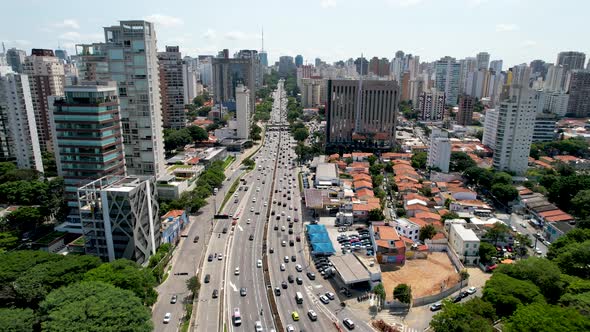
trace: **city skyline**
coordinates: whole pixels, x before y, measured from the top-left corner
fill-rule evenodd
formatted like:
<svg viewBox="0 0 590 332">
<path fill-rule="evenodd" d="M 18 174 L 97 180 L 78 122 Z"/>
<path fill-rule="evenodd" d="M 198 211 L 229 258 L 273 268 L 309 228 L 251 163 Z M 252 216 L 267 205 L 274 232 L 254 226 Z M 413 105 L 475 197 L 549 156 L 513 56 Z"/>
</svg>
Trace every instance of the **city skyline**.
<svg viewBox="0 0 590 332">
<path fill-rule="evenodd" d="M 144 19 L 155 23 L 158 35 L 158 51 L 164 51 L 166 45 L 178 45 L 183 55 L 216 54 L 220 49 L 229 48 L 231 53 L 243 49 L 261 49 L 261 31 L 264 25 L 265 47 L 272 64 L 282 55 L 303 55 L 304 63 L 312 63 L 316 56 L 327 62 L 356 58 L 362 53 L 368 58 L 374 56 L 392 58 L 397 50 L 419 55 L 422 61 L 434 61 L 443 56 L 449 55 L 458 59 L 475 55 L 481 51 L 490 53 L 490 60 L 503 59 L 505 68 L 539 59 L 554 64 L 558 52 L 568 50 L 590 53 L 589 47 L 580 43 L 570 31 L 583 31 L 583 14 L 590 9 L 590 4 L 572 0 L 553 3 L 549 1 L 517 0 L 456 0 L 440 2 L 429 0 L 372 0 L 369 4 L 338 0 L 312 0 L 280 4 L 267 1 L 255 4 L 230 1 L 196 6 L 187 1 L 179 1 L 174 8 L 161 8 L 161 3 L 149 0 L 139 6 L 135 3 L 117 3 L 116 18 L 111 11 L 94 12 L 89 18 L 85 4 L 58 2 L 50 3 L 8 3 L 4 5 L 5 12 L 12 14 L 4 17 L 0 25 L 4 33 L 0 35 L 7 48 L 15 47 L 29 51 L 33 48 L 56 48 L 60 46 L 73 54 L 75 44 L 96 42 L 104 39 L 102 28 L 119 20 Z M 564 8 L 577 8 L 566 15 L 554 15 Z M 285 24 L 283 12 L 296 19 L 290 24 Z M 357 15 L 364 7 L 370 15 Z M 358 21 L 358 24 L 342 24 L 345 20 Z M 249 14 L 254 20 L 242 20 Z M 104 1 L 105 7 L 116 2 Z M 300 22 L 322 22 L 315 25 Z M 20 25 L 31 28 L 13 29 Z"/>
</svg>

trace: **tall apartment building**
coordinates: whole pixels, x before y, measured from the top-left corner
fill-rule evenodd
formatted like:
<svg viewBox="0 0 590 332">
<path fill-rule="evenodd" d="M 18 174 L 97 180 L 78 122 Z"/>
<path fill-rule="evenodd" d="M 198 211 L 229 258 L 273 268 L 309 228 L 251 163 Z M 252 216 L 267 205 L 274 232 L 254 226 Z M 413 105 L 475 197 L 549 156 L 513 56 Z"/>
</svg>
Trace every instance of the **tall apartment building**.
<svg viewBox="0 0 590 332">
<path fill-rule="evenodd" d="M 380 142 L 383 147 L 393 147 L 395 140 L 395 134 L 396 114 L 399 102 L 399 87 L 395 81 L 371 81 L 345 80 L 329 80 L 327 89 L 328 93 L 327 100 L 327 126 L 326 143 L 334 145 L 346 145 L 358 140 Z"/>
<path fill-rule="evenodd" d="M 124 176 L 126 173 L 122 131 L 117 87 L 115 82 L 84 82 L 83 85 L 65 86 L 65 95 L 61 97 L 52 97 L 51 114 L 52 126 L 58 175 L 64 178 L 65 186 L 64 198 L 70 210 L 65 223 L 57 227 L 61 230 L 81 234 L 82 230 L 79 217 L 77 189 L 92 181 L 105 176 L 114 175 Z"/>
<path fill-rule="evenodd" d="M 200 78 L 202 84 L 209 87 L 213 84 L 213 65 L 212 67 L 213 57 L 211 56 L 198 56 L 198 70 Z"/>
<path fill-rule="evenodd" d="M 446 97 L 446 103 L 452 106 L 456 106 L 458 100 L 460 80 L 461 64 L 451 57 L 447 56 L 437 61 L 435 65 L 435 87 L 440 92 L 444 92 Z"/>
<path fill-rule="evenodd" d="M 246 139 L 249 137 L 250 131 L 251 114 L 252 114 L 250 107 L 250 94 L 247 88 L 241 84 L 236 87 L 236 118 L 237 126 L 236 137 L 240 139 Z"/>
<path fill-rule="evenodd" d="M 26 56 L 26 52 L 24 50 L 20 50 L 15 48 L 12 48 L 7 50 L 5 55 L 6 57 L 7 64 L 12 67 L 12 70 L 17 73 L 23 73 L 23 65 L 25 61 Z"/>
<path fill-rule="evenodd" d="M 184 95 L 183 66 L 182 56 L 178 46 L 165 46 L 165 52 L 159 52 L 157 56 L 159 65 L 159 77 L 163 125 L 166 128 L 180 129 L 186 127 L 186 116 L 184 108 L 185 104 L 192 102 L 190 100 L 185 102 Z"/>
<path fill-rule="evenodd" d="M 161 104 L 156 39 L 156 34 L 153 23 L 141 20 L 119 21 L 119 25 L 104 28 L 105 42 L 88 45 L 82 45 L 78 58 L 81 78 L 86 79 L 95 77 L 102 81 L 113 81 L 117 82 L 123 132 L 126 164 L 128 174 L 139 175 L 154 175 L 156 178 L 163 174 L 165 166 Z"/>
<path fill-rule="evenodd" d="M 141 264 L 147 263 L 151 255 L 155 253 L 160 244 L 159 228 L 161 223 L 158 214 L 157 192 L 154 178 L 150 176 L 112 176 L 100 178 L 78 189 L 78 202 L 84 237 L 86 254 L 98 256 L 104 261 L 112 261 L 123 258 L 131 260 Z"/>
<path fill-rule="evenodd" d="M 326 103 L 327 95 L 327 81 L 323 79 L 319 78 L 302 78 L 301 96 L 302 94 L 301 100 L 302 106 L 305 108 L 317 107 Z"/>
<path fill-rule="evenodd" d="M 546 91 L 542 91 L 541 94 L 543 102 L 543 106 L 542 111 L 547 113 L 551 113 L 555 114 L 559 116 L 564 116 L 568 111 L 569 95 L 563 91 L 557 92 Z"/>
<path fill-rule="evenodd" d="M 570 73 L 569 92 L 569 96 L 568 109 L 567 113 L 577 117 L 586 117 L 590 116 L 590 70 L 574 70 Z"/>
<path fill-rule="evenodd" d="M 547 142 L 555 140 L 556 134 L 557 115 L 549 113 L 541 113 L 536 115 L 533 134 L 532 141 L 535 142 Z"/>
<path fill-rule="evenodd" d="M 489 69 L 493 71 L 497 74 L 501 73 L 502 72 L 503 60 L 492 60 L 490 63 Z"/>
<path fill-rule="evenodd" d="M 263 68 L 264 68 L 268 67 L 268 55 L 266 51 L 262 50 L 259 53 L 260 63 Z"/>
<path fill-rule="evenodd" d="M 41 151 L 52 151 L 53 147 L 53 140 L 50 129 L 48 96 L 63 96 L 64 92 L 65 80 L 64 64 L 54 55 L 53 50 L 33 49 L 31 55 L 26 57 L 23 68 L 23 72 L 29 77 L 33 106 L 35 111 L 37 130 Z"/>
<path fill-rule="evenodd" d="M 584 52 L 570 51 L 559 52 L 556 62 L 556 65 L 560 65 L 564 67 L 566 72 L 572 70 L 580 69 L 584 69 L 584 65 L 586 56 Z"/>
<path fill-rule="evenodd" d="M 486 52 L 481 52 L 476 55 L 477 63 L 477 69 L 480 70 L 485 70 L 489 69 L 490 54 Z"/>
<path fill-rule="evenodd" d="M 34 169 L 40 172 L 44 171 L 42 162 L 42 158 L 37 131 L 35 115 L 29 82 L 27 75 L 16 73 L 12 71 L 11 67 L 5 66 L 0 66 L 0 161 L 15 161 L 18 168 L 27 169 Z"/>
<path fill-rule="evenodd" d="M 250 109 L 255 109 L 256 91 L 259 82 L 257 80 L 259 61 L 256 57 L 248 58 L 212 58 L 213 68 L 213 85 L 214 99 L 216 103 L 221 103 L 234 102 L 236 99 L 235 89 L 237 85 L 241 83 L 247 87 L 250 93 Z"/>
<path fill-rule="evenodd" d="M 279 66 L 278 70 L 280 75 L 285 75 L 295 70 L 296 67 L 292 56 L 281 56 L 279 59 Z"/>
<path fill-rule="evenodd" d="M 528 87 L 524 87 L 517 85 L 512 85 L 509 91 L 500 102 L 496 138 L 493 160 L 493 165 L 497 170 L 506 171 L 511 171 L 519 175 L 524 174 L 528 167 L 528 160 L 533 134 L 538 103 L 538 94 L 533 93 Z"/>
<path fill-rule="evenodd" d="M 202 85 L 199 84 L 200 79 L 199 72 L 197 67 L 183 61 L 182 67 L 183 93 L 183 97 L 186 104 L 190 104 L 199 94 L 199 90 L 202 90 Z"/>
<path fill-rule="evenodd" d="M 475 98 L 465 95 L 461 95 L 459 99 L 459 104 L 457 116 L 456 120 L 459 125 L 467 126 L 472 124 L 472 120 L 475 101 Z"/>
<path fill-rule="evenodd" d="M 427 161 L 427 166 L 434 168 L 434 167 L 439 168 L 442 172 L 447 173 L 449 172 L 449 168 L 451 151 L 451 144 L 448 137 L 448 132 L 442 130 L 438 128 L 432 130 L 430 137 L 430 144 L 428 152 Z"/>
<path fill-rule="evenodd" d="M 494 150 L 496 145 L 497 128 L 498 124 L 499 111 L 495 109 L 488 109 L 485 113 L 484 130 L 483 132 L 482 143 L 487 146 L 492 150 Z"/>
<path fill-rule="evenodd" d="M 418 104 L 418 109 L 420 120 L 425 121 L 442 121 L 444 116 L 445 106 L 446 102 L 446 98 L 445 93 L 433 88 L 428 91 L 424 91 L 419 97 Z"/>
<path fill-rule="evenodd" d="M 563 84 L 565 77 L 565 70 L 563 66 L 559 65 L 560 66 L 549 65 L 547 71 L 544 82 L 543 83 L 543 87 L 544 91 L 558 92 L 563 91 L 564 87 Z"/>
<path fill-rule="evenodd" d="M 303 56 L 301 55 L 297 55 L 295 58 L 295 66 L 297 67 L 301 67 L 303 64 Z"/>
</svg>

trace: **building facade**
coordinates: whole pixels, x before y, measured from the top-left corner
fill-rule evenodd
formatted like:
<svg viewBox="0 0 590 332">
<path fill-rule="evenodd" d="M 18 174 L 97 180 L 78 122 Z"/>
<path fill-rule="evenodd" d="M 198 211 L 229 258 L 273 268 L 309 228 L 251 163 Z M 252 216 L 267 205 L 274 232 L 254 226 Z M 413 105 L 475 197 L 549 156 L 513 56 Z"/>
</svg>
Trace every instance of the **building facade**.
<svg viewBox="0 0 590 332">
<path fill-rule="evenodd" d="M 432 130 L 430 137 L 430 145 L 428 150 L 427 161 L 427 166 L 434 168 L 439 168 L 442 172 L 447 173 L 449 172 L 449 168 L 451 152 L 451 144 L 448 137 L 448 132 L 440 130 L 438 127 Z"/>
<path fill-rule="evenodd" d="M 557 116 L 551 113 L 541 113 L 536 115 L 534 128 L 532 142 L 547 142 L 555 140 L 556 136 L 556 132 Z"/>
<path fill-rule="evenodd" d="M 255 103 L 257 84 L 257 59 L 253 57 L 251 58 L 213 58 L 213 85 L 214 99 L 216 103 L 222 103 L 230 105 L 236 100 L 236 88 L 239 84 L 243 84 L 250 92 L 250 109 L 255 109 Z"/>
<path fill-rule="evenodd" d="M 236 137 L 240 139 L 248 139 L 250 132 L 251 113 L 250 104 L 250 94 L 247 88 L 242 85 L 238 85 L 236 88 L 236 118 L 237 126 Z"/>
<path fill-rule="evenodd" d="M 183 93 L 184 100 L 186 104 L 190 104 L 199 94 L 199 89 L 203 90 L 202 89 L 202 85 L 200 86 L 200 82 L 199 73 L 196 67 L 183 61 L 182 68 Z"/>
<path fill-rule="evenodd" d="M 302 81 L 301 93 L 302 97 L 301 98 L 302 106 L 305 108 L 317 107 L 326 103 L 327 93 L 327 81 L 323 79 L 319 78 L 304 78 L 300 81 Z"/>
<path fill-rule="evenodd" d="M 0 66 L 0 161 L 15 161 L 18 168 L 25 169 L 34 169 L 40 172 L 44 172 L 34 110 L 29 82 L 27 75 L 16 73 L 12 71 L 11 67 L 5 66 Z"/>
<path fill-rule="evenodd" d="M 77 189 L 96 179 L 106 176 L 115 175 L 122 176 L 126 174 L 123 138 L 117 89 L 115 82 L 106 83 L 86 82 L 82 85 L 66 86 L 64 97 L 52 97 L 53 101 L 50 114 L 54 138 L 54 148 L 58 175 L 64 178 L 65 186 L 64 197 L 70 211 L 65 223 L 59 226 L 62 230 L 80 234 L 82 230 L 79 218 Z"/>
<path fill-rule="evenodd" d="M 85 243 L 85 250 L 86 254 L 98 256 L 104 261 L 112 261 L 123 258 L 131 260 L 141 264 L 147 264 L 151 255 L 155 254 L 161 242 L 160 232 L 160 221 L 158 214 L 157 194 L 154 178 L 145 176 L 130 176 L 124 177 L 112 176 L 98 179 L 78 189 L 78 199 L 80 215 Z"/>
<path fill-rule="evenodd" d="M 433 88 L 428 91 L 424 91 L 419 97 L 418 104 L 418 111 L 420 115 L 420 120 L 425 121 L 441 121 L 443 120 L 446 102 L 446 94 Z"/>
<path fill-rule="evenodd" d="M 53 147 L 53 139 L 51 135 L 51 124 L 49 118 L 49 111 L 48 96 L 63 96 L 64 92 L 65 80 L 64 64 L 54 55 L 53 50 L 33 49 L 31 55 L 26 57 L 23 69 L 23 72 L 29 77 L 29 81 L 36 120 L 37 130 L 41 151 L 52 151 Z"/>
<path fill-rule="evenodd" d="M 457 116 L 456 120 L 459 125 L 467 126 L 472 124 L 474 106 L 475 102 L 475 98 L 467 95 L 461 95 L 459 99 L 459 104 Z"/>
<path fill-rule="evenodd" d="M 466 228 L 463 224 L 457 223 L 450 224 L 449 240 L 449 244 L 462 262 L 467 265 L 477 265 L 479 260 L 479 250 L 480 240 L 473 230 Z"/>
<path fill-rule="evenodd" d="M 460 80 L 461 64 L 451 57 L 446 56 L 437 61 L 435 65 L 435 86 L 437 91 L 445 93 L 447 105 L 456 106 L 457 104 L 459 94 Z"/>
<path fill-rule="evenodd" d="M 487 146 L 494 151 L 496 144 L 496 138 L 498 122 L 499 111 L 495 109 L 488 109 L 485 113 L 484 130 L 482 139 L 482 143 Z"/>
<path fill-rule="evenodd" d="M 572 70 L 580 69 L 584 69 L 584 65 L 586 56 L 584 52 L 570 51 L 559 52 L 556 62 L 556 65 L 560 65 L 565 68 L 566 72 Z"/>
<path fill-rule="evenodd" d="M 520 175 L 524 174 L 528 167 L 528 157 L 529 157 L 538 105 L 538 94 L 533 93 L 528 87 L 524 87 L 517 85 L 513 85 L 510 89 L 509 93 L 500 101 L 495 149 L 494 148 L 493 165 L 495 169 L 502 171 L 510 171 Z"/>
<path fill-rule="evenodd" d="M 186 127 L 186 116 L 184 106 L 193 100 L 185 101 L 184 95 L 185 95 L 183 75 L 184 77 L 182 56 L 178 46 L 166 46 L 165 52 L 158 52 L 159 78 L 163 124 L 165 128 L 181 129 Z"/>
<path fill-rule="evenodd" d="M 376 142 L 378 146 L 393 146 L 395 137 L 396 114 L 399 102 L 399 87 L 395 81 L 369 81 L 347 80 L 328 80 L 327 115 L 327 128 L 326 143 L 331 144 L 348 144 L 354 141 L 369 141 Z"/>
<path fill-rule="evenodd" d="M 20 50 L 15 48 L 11 48 L 6 51 L 6 60 L 8 65 L 11 66 L 13 71 L 17 73 L 23 73 L 23 67 L 25 60 L 26 56 L 26 52 L 24 50 Z"/>
<path fill-rule="evenodd" d="M 486 52 L 481 52 L 476 55 L 477 67 L 478 70 L 485 70 L 489 69 L 490 54 Z"/>
<path fill-rule="evenodd" d="M 281 56 L 279 59 L 279 66 L 278 70 L 280 75 L 285 75 L 295 70 L 296 67 L 292 56 Z"/>
<path fill-rule="evenodd" d="M 571 72 L 571 77 L 569 85 L 569 97 L 567 113 L 577 117 L 586 117 L 590 116 L 590 70 L 575 70 Z"/>
</svg>

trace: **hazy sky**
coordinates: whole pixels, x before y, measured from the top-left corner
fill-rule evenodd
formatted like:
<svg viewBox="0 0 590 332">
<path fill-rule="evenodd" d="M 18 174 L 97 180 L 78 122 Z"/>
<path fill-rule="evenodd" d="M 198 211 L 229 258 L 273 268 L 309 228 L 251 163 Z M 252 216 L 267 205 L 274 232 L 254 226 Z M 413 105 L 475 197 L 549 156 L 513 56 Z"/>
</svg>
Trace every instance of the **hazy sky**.
<svg viewBox="0 0 590 332">
<path fill-rule="evenodd" d="M 179 45 L 183 55 L 216 54 L 219 49 L 230 48 L 230 54 L 239 49 L 261 49 L 260 32 L 264 25 L 264 46 L 273 62 L 281 55 L 303 54 L 305 61 L 313 62 L 315 56 L 331 62 L 361 55 L 392 58 L 397 50 L 419 55 L 423 61 L 433 61 L 445 55 L 461 58 L 485 51 L 491 53 L 491 59 L 504 59 L 504 68 L 538 58 L 553 63 L 560 50 L 575 50 L 590 54 L 589 26 L 590 0 L 288 0 L 240 0 L 194 0 L 190 1 L 158 0 L 82 0 L 77 1 L 49 0 L 2 1 L 0 8 L 0 41 L 4 41 L 8 47 L 24 48 L 29 54 L 31 48 L 56 48 L 58 42 L 72 53 L 74 44 L 103 41 L 102 27 L 116 24 L 118 20 L 146 19 L 157 23 L 158 49 L 163 49 L 165 45 Z"/>
</svg>

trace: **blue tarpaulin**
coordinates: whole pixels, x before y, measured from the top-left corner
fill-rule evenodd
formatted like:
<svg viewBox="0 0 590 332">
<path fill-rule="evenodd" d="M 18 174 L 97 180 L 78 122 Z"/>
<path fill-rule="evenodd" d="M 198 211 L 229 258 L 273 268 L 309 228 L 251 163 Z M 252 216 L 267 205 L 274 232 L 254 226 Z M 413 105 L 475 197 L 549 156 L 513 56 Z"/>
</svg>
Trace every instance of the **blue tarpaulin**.
<svg viewBox="0 0 590 332">
<path fill-rule="evenodd" d="M 317 224 L 311 224 L 306 226 L 306 230 L 312 247 L 312 254 L 330 255 L 335 253 L 335 250 L 330 239 L 326 229 L 325 225 Z"/>
</svg>

